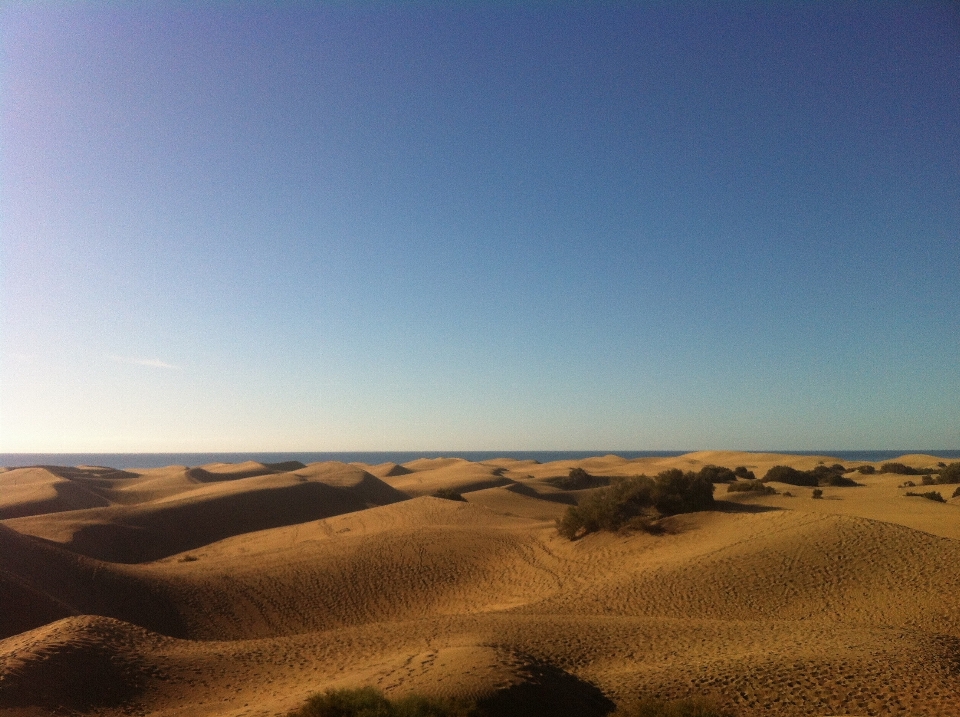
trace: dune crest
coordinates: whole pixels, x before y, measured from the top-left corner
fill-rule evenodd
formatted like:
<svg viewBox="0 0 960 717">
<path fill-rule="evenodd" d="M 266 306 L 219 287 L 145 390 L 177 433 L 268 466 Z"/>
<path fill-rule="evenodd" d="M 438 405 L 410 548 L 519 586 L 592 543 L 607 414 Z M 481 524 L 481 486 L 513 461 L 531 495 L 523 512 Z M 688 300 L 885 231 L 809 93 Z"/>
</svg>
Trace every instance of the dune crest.
<svg viewBox="0 0 960 717">
<path fill-rule="evenodd" d="M 817 499 L 811 489 L 776 483 L 778 494 L 732 492 L 715 485 L 716 509 L 661 519 L 659 532 L 596 532 L 574 541 L 559 537 L 554 520 L 600 487 L 566 489 L 563 479 L 575 467 L 600 478 L 587 486 L 674 468 L 745 467 L 761 476 L 776 464 L 807 470 L 837 462 L 829 457 L 704 451 L 673 457 L 622 458 L 614 455 L 542 464 L 506 458 L 475 463 L 459 459 L 426 459 L 400 464 L 261 463 L 119 471 L 104 467 L 40 467 L 0 471 L 0 670 L 0 717 L 64 714 L 274 717 L 298 706 L 312 693 L 333 687 L 376 686 L 391 695 L 418 693 L 475 700 L 491 717 L 608 715 L 615 705 L 643 693 L 670 699 L 706 695 L 741 717 L 836 715 L 960 715 L 960 573 L 960 502 L 909 497 L 904 474 L 851 473 L 858 486 L 825 486 Z M 907 455 L 895 461 L 918 469 L 937 465 L 937 456 Z M 948 497 L 955 486 L 934 485 Z"/>
</svg>

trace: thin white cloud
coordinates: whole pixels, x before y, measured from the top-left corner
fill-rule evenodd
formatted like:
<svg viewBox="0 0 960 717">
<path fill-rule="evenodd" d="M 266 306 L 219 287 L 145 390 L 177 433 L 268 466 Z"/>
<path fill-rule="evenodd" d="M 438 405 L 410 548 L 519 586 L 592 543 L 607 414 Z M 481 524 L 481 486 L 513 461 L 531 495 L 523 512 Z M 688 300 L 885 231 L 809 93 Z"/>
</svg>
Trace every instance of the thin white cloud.
<svg viewBox="0 0 960 717">
<path fill-rule="evenodd" d="M 114 355 L 108 355 L 109 359 L 119 363 L 145 366 L 164 369 L 180 369 L 181 367 L 163 361 L 158 358 L 150 359 L 145 359 L 126 357 Z"/>
</svg>

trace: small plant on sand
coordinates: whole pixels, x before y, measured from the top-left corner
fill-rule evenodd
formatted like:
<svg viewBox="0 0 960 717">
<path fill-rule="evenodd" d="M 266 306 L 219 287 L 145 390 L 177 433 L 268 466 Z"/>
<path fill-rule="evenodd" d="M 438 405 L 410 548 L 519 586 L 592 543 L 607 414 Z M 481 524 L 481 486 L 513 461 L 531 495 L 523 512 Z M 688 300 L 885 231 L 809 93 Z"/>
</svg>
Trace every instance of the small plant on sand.
<svg viewBox="0 0 960 717">
<path fill-rule="evenodd" d="M 625 704 L 616 710 L 610 717 L 734 717 L 734 713 L 721 707 L 714 701 L 703 698 L 693 698 L 674 700 L 667 700 L 645 697 Z"/>
<path fill-rule="evenodd" d="M 451 488 L 441 488 L 433 492 L 432 496 L 443 499 L 455 501 L 461 501 L 466 502 L 466 500 L 461 493 L 458 492 Z"/>
<path fill-rule="evenodd" d="M 857 468 L 856 471 L 864 475 L 868 475 L 875 474 L 876 470 L 874 466 L 870 465 L 862 465 Z"/>
<path fill-rule="evenodd" d="M 946 466 L 942 466 L 939 474 L 935 480 L 936 484 L 956 484 L 960 483 L 960 462 L 955 462 Z"/>
<path fill-rule="evenodd" d="M 881 465 L 879 471 L 883 473 L 906 475 L 921 475 L 924 471 L 906 466 L 905 464 L 897 462 L 886 462 Z"/>
<path fill-rule="evenodd" d="M 758 493 L 764 495 L 775 494 L 778 492 L 773 487 L 756 480 L 745 480 L 731 483 L 727 485 L 727 492 L 749 492 Z"/>
<path fill-rule="evenodd" d="M 818 486 L 818 478 L 807 471 L 801 471 L 788 466 L 779 465 L 771 467 L 763 478 L 764 483 L 773 481 L 798 486 Z"/>
<path fill-rule="evenodd" d="M 953 493 L 951 497 L 956 498 L 956 497 L 960 497 L 960 486 L 958 486 Z"/>
<path fill-rule="evenodd" d="M 300 708 L 289 713 L 287 717 L 470 717 L 475 714 L 474 708 L 470 705 L 416 695 L 410 695 L 394 700 L 387 699 L 382 692 L 372 687 L 365 688 L 329 690 L 323 693 L 314 695 Z"/>
<path fill-rule="evenodd" d="M 723 467 L 711 465 L 706 465 L 699 471 L 699 475 L 713 483 L 729 483 L 736 480 L 739 475 L 734 471 Z"/>
<path fill-rule="evenodd" d="M 823 495 L 823 490 L 818 488 L 819 489 L 814 489 L 812 492 L 812 498 L 815 499 L 822 499 Z"/>
<path fill-rule="evenodd" d="M 787 466 L 778 465 L 770 469 L 762 480 L 766 482 L 776 481 L 792 485 L 812 487 L 821 486 L 844 487 L 851 487 L 860 485 L 844 475 L 845 469 L 840 463 L 833 466 L 819 465 L 810 470 L 803 471 Z"/>
<path fill-rule="evenodd" d="M 905 497 L 922 497 L 935 502 L 946 502 L 941 493 L 937 491 L 932 491 L 921 493 L 909 491 L 905 493 Z"/>
<path fill-rule="evenodd" d="M 580 490 L 610 485 L 610 479 L 602 476 L 594 476 L 590 474 L 584 469 L 579 467 L 571 468 L 568 475 L 549 479 L 546 481 L 562 490 Z"/>
<path fill-rule="evenodd" d="M 709 509 L 714 506 L 714 485 L 706 478 L 691 472 L 685 473 L 677 468 L 659 473 L 654 479 L 644 476 L 614 479 L 610 486 L 599 489 L 582 500 L 579 505 L 570 507 L 562 518 L 557 520 L 557 529 L 561 535 L 572 540 L 581 535 L 601 530 L 616 531 L 622 528 L 638 528 L 651 532 L 652 521 L 660 517 Z"/>
</svg>

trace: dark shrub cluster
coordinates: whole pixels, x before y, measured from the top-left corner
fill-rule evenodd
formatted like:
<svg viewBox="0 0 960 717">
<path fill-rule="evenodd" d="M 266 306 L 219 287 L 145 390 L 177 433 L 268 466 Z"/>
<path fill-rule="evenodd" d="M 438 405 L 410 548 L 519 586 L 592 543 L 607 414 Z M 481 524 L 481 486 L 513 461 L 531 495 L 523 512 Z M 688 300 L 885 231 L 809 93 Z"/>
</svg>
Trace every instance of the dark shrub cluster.
<svg viewBox="0 0 960 717">
<path fill-rule="evenodd" d="M 580 535 L 601 530 L 615 531 L 625 527 L 649 528 L 651 520 L 663 516 L 709 509 L 715 505 L 713 496 L 714 486 L 708 479 L 695 473 L 672 469 L 660 473 L 654 478 L 644 476 L 614 479 L 610 485 L 589 495 L 576 506 L 571 506 L 563 517 L 556 522 L 560 534 L 572 540 Z"/>
<path fill-rule="evenodd" d="M 949 465 L 941 467 L 939 474 L 935 476 L 931 475 L 924 475 L 922 481 L 924 485 L 929 485 L 938 484 L 942 485 L 951 484 L 956 484 L 960 483 L 960 463 L 955 462 Z"/>
<path fill-rule="evenodd" d="M 823 493 L 822 489 L 817 488 L 812 491 L 812 498 L 815 499 L 822 499 L 823 495 Z"/>
<path fill-rule="evenodd" d="M 946 502 L 941 493 L 937 491 L 930 491 L 922 493 L 918 493 L 909 491 L 905 493 L 905 497 L 922 497 L 937 502 Z"/>
<path fill-rule="evenodd" d="M 713 483 L 728 483 L 737 479 L 738 475 L 735 471 L 723 467 L 711 465 L 706 465 L 699 471 L 698 475 Z"/>
<path fill-rule="evenodd" d="M 288 717 L 471 717 L 477 713 L 472 706 L 415 695 L 406 696 L 397 700 L 390 700 L 384 696 L 382 692 L 372 687 L 331 690 L 310 697 L 305 705 L 299 709 L 288 713 Z"/>
<path fill-rule="evenodd" d="M 756 478 L 755 474 L 744 466 L 738 466 L 733 471 L 735 475 L 739 478 L 747 479 L 751 480 Z"/>
<path fill-rule="evenodd" d="M 608 477 L 596 476 L 591 475 L 585 469 L 578 467 L 570 469 L 568 476 L 563 476 L 555 478 L 547 479 L 547 482 L 563 490 L 579 490 L 607 486 L 611 482 Z"/>
<path fill-rule="evenodd" d="M 466 501 L 462 494 L 451 488 L 441 488 L 433 492 L 432 496 L 448 500 L 467 502 Z"/>
<path fill-rule="evenodd" d="M 739 481 L 728 484 L 727 489 L 728 492 L 756 492 L 763 495 L 774 494 L 778 492 L 771 486 L 767 485 L 760 481 L 754 480 L 746 480 L 744 481 Z"/>
<path fill-rule="evenodd" d="M 871 475 L 876 473 L 875 467 L 871 465 L 862 465 L 857 468 L 856 471 L 864 475 Z"/>
<path fill-rule="evenodd" d="M 957 487 L 951 497 L 956 498 L 956 497 L 960 497 L 960 487 Z"/>
<path fill-rule="evenodd" d="M 792 485 L 814 487 L 819 485 L 818 478 L 811 473 L 806 471 L 802 471 L 788 466 L 777 465 L 768 470 L 762 481 L 767 482 L 780 482 Z"/>
<path fill-rule="evenodd" d="M 930 469 L 915 469 L 898 462 L 886 462 L 881 465 L 879 471 L 881 473 L 886 473 L 904 475 L 926 475 L 932 472 Z"/>
<path fill-rule="evenodd" d="M 778 465 L 771 468 L 766 474 L 762 480 L 766 482 L 776 481 L 792 485 L 810 487 L 825 486 L 850 487 L 858 485 L 855 481 L 843 475 L 845 468 L 841 465 L 829 466 L 819 465 L 808 471 L 803 471 L 787 466 Z"/>
</svg>

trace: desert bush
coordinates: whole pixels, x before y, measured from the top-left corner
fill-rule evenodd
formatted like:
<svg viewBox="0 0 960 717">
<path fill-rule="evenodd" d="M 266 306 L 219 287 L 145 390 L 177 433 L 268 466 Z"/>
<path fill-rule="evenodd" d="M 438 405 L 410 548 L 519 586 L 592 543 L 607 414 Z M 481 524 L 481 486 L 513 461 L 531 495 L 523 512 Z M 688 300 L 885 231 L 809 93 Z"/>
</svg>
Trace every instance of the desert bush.
<svg viewBox="0 0 960 717">
<path fill-rule="evenodd" d="M 823 486 L 838 487 L 855 487 L 861 485 L 852 479 L 840 474 L 833 473 L 820 478 L 818 476 L 818 483 Z"/>
<path fill-rule="evenodd" d="M 902 463 L 896 462 L 886 462 L 881 465 L 879 469 L 881 473 L 887 473 L 905 475 L 918 475 L 922 473 L 920 471 L 909 467 Z"/>
<path fill-rule="evenodd" d="M 580 490 L 590 488 L 601 487 L 609 485 L 611 481 L 608 477 L 594 476 L 590 474 L 582 468 L 576 467 L 570 469 L 568 476 L 563 476 L 547 479 L 547 482 L 563 490 Z"/>
<path fill-rule="evenodd" d="M 288 713 L 288 717 L 469 717 L 475 713 L 473 706 L 416 695 L 411 695 L 395 700 L 390 700 L 384 696 L 382 692 L 372 687 L 365 687 L 357 689 L 345 689 L 331 690 L 311 696 L 304 706 Z"/>
<path fill-rule="evenodd" d="M 755 479 L 755 474 L 744 466 L 738 466 L 733 471 L 736 476 L 740 478 L 747 479 Z"/>
<path fill-rule="evenodd" d="M 829 467 L 821 464 L 808 471 L 802 471 L 786 466 L 775 466 L 769 470 L 762 480 L 766 482 L 774 481 L 786 483 L 791 485 L 811 487 L 820 486 L 843 487 L 851 487 L 860 485 L 853 480 L 843 475 L 843 466 L 838 465 Z"/>
<path fill-rule="evenodd" d="M 737 474 L 733 471 L 727 468 L 711 465 L 706 465 L 698 472 L 700 476 L 713 483 L 728 483 L 736 480 Z"/>
<path fill-rule="evenodd" d="M 659 473 L 655 478 L 640 476 L 629 478 L 614 479 L 609 486 L 598 490 L 581 501 L 579 505 L 570 507 L 562 518 L 557 520 L 557 527 L 560 534 L 570 539 L 599 530 L 615 531 L 625 527 L 650 526 L 650 521 L 662 516 L 709 509 L 714 505 L 714 484 L 698 474 L 673 469 Z"/>
<path fill-rule="evenodd" d="M 815 499 L 822 499 L 823 493 L 822 489 L 814 489 L 812 492 L 812 498 Z"/>
<path fill-rule="evenodd" d="M 936 482 L 932 475 L 924 475 L 921 479 L 921 485 L 932 485 Z M 911 483 L 913 481 L 907 481 Z"/>
<path fill-rule="evenodd" d="M 733 713 L 718 706 L 714 701 L 703 698 L 692 698 L 676 700 L 665 700 L 654 698 L 641 698 L 618 708 L 610 717 L 733 717 Z"/>
<path fill-rule="evenodd" d="M 788 466 L 777 465 L 768 470 L 762 481 L 767 482 L 775 481 L 798 486 L 818 486 L 818 480 L 816 476 L 809 472 L 801 471 Z"/>
<path fill-rule="evenodd" d="M 953 498 L 960 497 L 960 487 L 957 487 L 951 497 Z"/>
<path fill-rule="evenodd" d="M 936 481 L 939 484 L 956 484 L 960 483 L 960 462 L 955 462 L 945 466 L 943 466 Z"/>
<path fill-rule="evenodd" d="M 862 465 L 857 468 L 856 471 L 864 475 L 871 475 L 876 473 L 875 467 L 871 465 Z"/>
<path fill-rule="evenodd" d="M 930 491 L 922 493 L 918 493 L 909 491 L 905 493 L 905 497 L 922 497 L 937 502 L 946 502 L 941 493 L 937 491 Z"/>
<path fill-rule="evenodd" d="M 466 502 L 466 500 L 462 494 L 451 488 L 441 488 L 432 493 L 433 497 L 449 500 Z"/>
<path fill-rule="evenodd" d="M 728 484 L 727 492 L 757 492 L 764 495 L 771 494 L 776 494 L 777 491 L 771 486 L 766 485 L 760 481 L 753 480 L 739 481 Z"/>
</svg>

